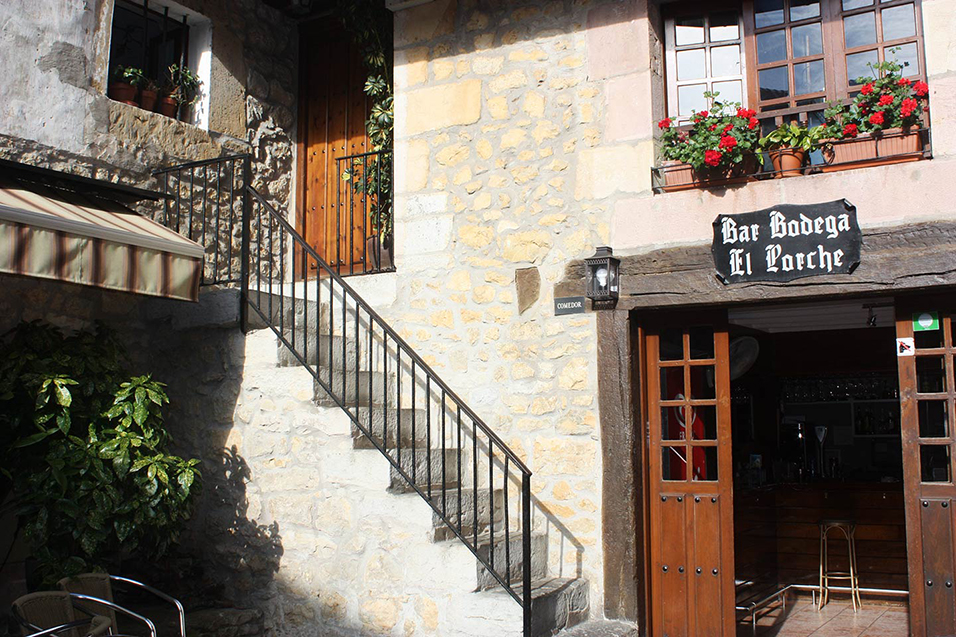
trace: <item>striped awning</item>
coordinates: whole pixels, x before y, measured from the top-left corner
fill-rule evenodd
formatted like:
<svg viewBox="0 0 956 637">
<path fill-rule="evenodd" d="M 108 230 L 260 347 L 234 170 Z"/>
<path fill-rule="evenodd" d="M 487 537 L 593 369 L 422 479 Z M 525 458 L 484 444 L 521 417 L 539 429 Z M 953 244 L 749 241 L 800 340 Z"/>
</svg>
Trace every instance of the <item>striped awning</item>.
<svg viewBox="0 0 956 637">
<path fill-rule="evenodd" d="M 0 272 L 37 277 L 141 294 L 197 301 L 204 251 L 200 245 L 110 199 L 91 194 L 53 188 L 44 184 L 25 181 L 0 175 Z"/>
</svg>

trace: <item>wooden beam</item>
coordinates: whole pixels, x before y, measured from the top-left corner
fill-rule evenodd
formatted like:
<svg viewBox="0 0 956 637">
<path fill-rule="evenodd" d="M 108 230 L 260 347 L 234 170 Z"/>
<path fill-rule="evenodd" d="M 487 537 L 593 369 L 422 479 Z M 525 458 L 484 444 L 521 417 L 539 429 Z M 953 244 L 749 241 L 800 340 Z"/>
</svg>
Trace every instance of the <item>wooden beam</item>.
<svg viewBox="0 0 956 637">
<path fill-rule="evenodd" d="M 864 229 L 861 265 L 850 275 L 813 276 L 784 283 L 761 282 L 727 285 L 717 280 L 709 243 L 656 250 L 641 254 L 621 257 L 621 295 L 617 308 L 623 310 L 706 305 L 751 303 L 772 300 L 804 299 L 849 294 L 853 295 L 915 291 L 956 284 L 956 222 L 933 222 L 899 226 Z M 579 259 L 568 264 L 564 278 L 555 285 L 555 297 L 584 294 L 584 263 Z"/>
</svg>

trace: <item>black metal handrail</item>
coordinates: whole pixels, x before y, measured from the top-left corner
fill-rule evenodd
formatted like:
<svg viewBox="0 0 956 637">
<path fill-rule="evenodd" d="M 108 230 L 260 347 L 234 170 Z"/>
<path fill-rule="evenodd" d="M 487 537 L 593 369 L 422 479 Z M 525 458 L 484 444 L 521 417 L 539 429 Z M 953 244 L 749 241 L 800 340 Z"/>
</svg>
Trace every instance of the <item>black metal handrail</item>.
<svg viewBox="0 0 956 637">
<path fill-rule="evenodd" d="M 392 249 L 391 151 L 370 151 L 363 153 L 335 158 L 336 176 L 335 200 L 332 205 L 337 236 L 334 247 L 325 259 L 328 263 L 339 266 L 338 273 L 343 276 L 395 271 Z"/>
<path fill-rule="evenodd" d="M 326 262 L 273 205 L 251 185 L 251 159 L 244 155 L 177 166 L 157 172 L 167 186 L 173 181 L 174 199 L 164 207 L 163 221 L 167 226 L 203 241 L 218 265 L 223 247 L 219 235 L 228 231 L 230 251 L 236 227 L 215 217 L 216 233 L 206 234 L 211 223 L 194 219 L 196 170 L 230 163 L 232 176 L 242 163 L 242 188 L 228 191 L 233 198 L 228 210 L 240 212 L 239 281 L 232 278 L 232 258 L 224 259 L 230 268 L 213 267 L 211 281 L 241 285 L 243 327 L 248 326 L 250 310 L 266 324 L 335 404 L 347 414 L 356 428 L 391 464 L 393 488 L 418 492 L 447 530 L 461 541 L 480 562 L 479 587 L 500 585 L 523 609 L 523 635 L 531 637 L 532 573 L 531 472 L 522 460 L 495 434 L 412 347 L 346 282 L 338 268 Z M 213 189 L 203 176 L 198 194 Z M 203 215 L 215 211 L 201 198 Z M 299 274 L 315 272 L 316 277 L 297 280 Z M 188 205 L 184 227 L 182 207 Z"/>
</svg>

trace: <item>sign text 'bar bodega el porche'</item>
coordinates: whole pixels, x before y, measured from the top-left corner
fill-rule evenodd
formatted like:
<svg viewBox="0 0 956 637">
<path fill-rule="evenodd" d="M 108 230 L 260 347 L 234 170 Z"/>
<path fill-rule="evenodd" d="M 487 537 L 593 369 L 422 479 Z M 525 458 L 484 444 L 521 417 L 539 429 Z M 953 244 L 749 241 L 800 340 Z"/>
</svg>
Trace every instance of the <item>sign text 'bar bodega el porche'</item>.
<svg viewBox="0 0 956 637">
<path fill-rule="evenodd" d="M 859 265 L 862 240 L 855 207 L 844 199 L 820 204 L 802 205 L 784 204 L 754 212 L 732 215 L 720 215 L 714 222 L 713 258 L 719 278 L 726 284 L 756 281 L 785 282 L 804 277 L 833 274 L 849 274 Z"/>
</svg>

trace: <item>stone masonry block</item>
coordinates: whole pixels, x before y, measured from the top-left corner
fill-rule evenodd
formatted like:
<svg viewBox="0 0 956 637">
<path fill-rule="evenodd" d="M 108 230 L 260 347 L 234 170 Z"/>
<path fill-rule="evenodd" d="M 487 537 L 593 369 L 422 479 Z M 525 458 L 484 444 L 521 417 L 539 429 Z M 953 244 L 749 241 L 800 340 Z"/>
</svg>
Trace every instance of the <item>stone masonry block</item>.
<svg viewBox="0 0 956 637">
<path fill-rule="evenodd" d="M 632 193 L 650 190 L 650 168 L 653 158 L 653 143 L 649 143 L 630 146 L 620 146 L 602 147 L 584 150 L 579 153 L 575 189 L 576 200 L 601 199 L 617 192 L 627 192 Z"/>
<path fill-rule="evenodd" d="M 481 114 L 481 80 L 473 79 L 455 83 L 436 86 L 411 91 L 398 97 L 400 104 L 395 110 L 404 116 L 396 119 L 396 127 L 400 137 L 412 136 L 453 126 L 471 124 L 477 122 Z"/>
</svg>

